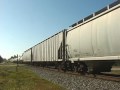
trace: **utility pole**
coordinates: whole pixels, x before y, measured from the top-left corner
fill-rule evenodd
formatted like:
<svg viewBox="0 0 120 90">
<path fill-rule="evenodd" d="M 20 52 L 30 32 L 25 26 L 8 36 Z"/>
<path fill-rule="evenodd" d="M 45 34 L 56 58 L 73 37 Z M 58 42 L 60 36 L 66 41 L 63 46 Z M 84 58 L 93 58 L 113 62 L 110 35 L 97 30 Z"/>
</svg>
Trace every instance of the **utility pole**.
<svg viewBox="0 0 120 90">
<path fill-rule="evenodd" d="M 17 62 L 16 71 L 18 71 L 18 53 L 17 56 Z"/>
<path fill-rule="evenodd" d="M 18 66 L 18 53 L 17 55 L 17 68 Z"/>
</svg>

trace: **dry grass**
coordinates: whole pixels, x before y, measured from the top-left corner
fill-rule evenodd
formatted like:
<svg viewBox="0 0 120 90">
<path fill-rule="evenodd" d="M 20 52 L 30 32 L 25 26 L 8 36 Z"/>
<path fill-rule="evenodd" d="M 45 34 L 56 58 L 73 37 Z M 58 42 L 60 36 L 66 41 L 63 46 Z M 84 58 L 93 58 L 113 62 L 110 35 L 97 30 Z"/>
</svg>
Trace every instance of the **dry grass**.
<svg viewBox="0 0 120 90">
<path fill-rule="evenodd" d="M 61 87 L 41 78 L 31 71 L 23 66 L 19 66 L 17 69 L 19 70 L 16 70 L 16 66 L 14 65 L 0 65 L 0 90 L 66 90 Z"/>
</svg>

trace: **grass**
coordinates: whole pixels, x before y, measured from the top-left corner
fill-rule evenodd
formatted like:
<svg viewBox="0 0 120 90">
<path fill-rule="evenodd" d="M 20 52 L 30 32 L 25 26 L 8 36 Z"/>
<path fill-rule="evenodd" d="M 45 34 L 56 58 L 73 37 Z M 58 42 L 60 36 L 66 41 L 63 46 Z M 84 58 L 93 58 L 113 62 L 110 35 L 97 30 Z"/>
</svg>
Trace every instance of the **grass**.
<svg viewBox="0 0 120 90">
<path fill-rule="evenodd" d="M 23 66 L 19 66 L 16 71 L 16 67 L 13 63 L 13 65 L 8 64 L 10 65 L 2 64 L 4 65 L 0 65 L 0 90 L 66 90 L 64 89 L 63 88 L 48 81 L 41 78 L 36 74 L 31 71 Z"/>
</svg>

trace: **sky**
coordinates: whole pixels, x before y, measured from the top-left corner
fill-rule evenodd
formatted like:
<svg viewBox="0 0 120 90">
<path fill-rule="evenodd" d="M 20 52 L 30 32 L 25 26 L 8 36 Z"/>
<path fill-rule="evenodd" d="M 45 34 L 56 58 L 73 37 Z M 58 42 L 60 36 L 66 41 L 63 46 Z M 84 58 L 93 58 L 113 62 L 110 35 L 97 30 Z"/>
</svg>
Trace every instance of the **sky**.
<svg viewBox="0 0 120 90">
<path fill-rule="evenodd" d="M 76 22 L 93 13 L 108 5 L 117 0 L 0 0 L 0 54 L 3 58 L 7 58 L 7 59 L 14 55 L 22 55 L 23 52 L 29 48 L 44 40 L 58 32 L 64 29 L 66 29 L 71 25 Z"/>
</svg>

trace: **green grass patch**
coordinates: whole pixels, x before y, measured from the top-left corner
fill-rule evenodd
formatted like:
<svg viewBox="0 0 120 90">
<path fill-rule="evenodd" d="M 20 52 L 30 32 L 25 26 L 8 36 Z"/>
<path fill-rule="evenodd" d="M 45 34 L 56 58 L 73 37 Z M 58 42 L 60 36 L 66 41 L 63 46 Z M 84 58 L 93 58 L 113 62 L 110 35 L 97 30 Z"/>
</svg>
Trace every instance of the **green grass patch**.
<svg viewBox="0 0 120 90">
<path fill-rule="evenodd" d="M 32 71 L 28 69 L 24 66 L 19 66 L 16 70 L 16 66 L 14 65 L 0 65 L 0 90 L 66 90 L 64 89 L 63 88 L 48 81 L 41 78 L 36 74 L 32 72 Z"/>
</svg>

